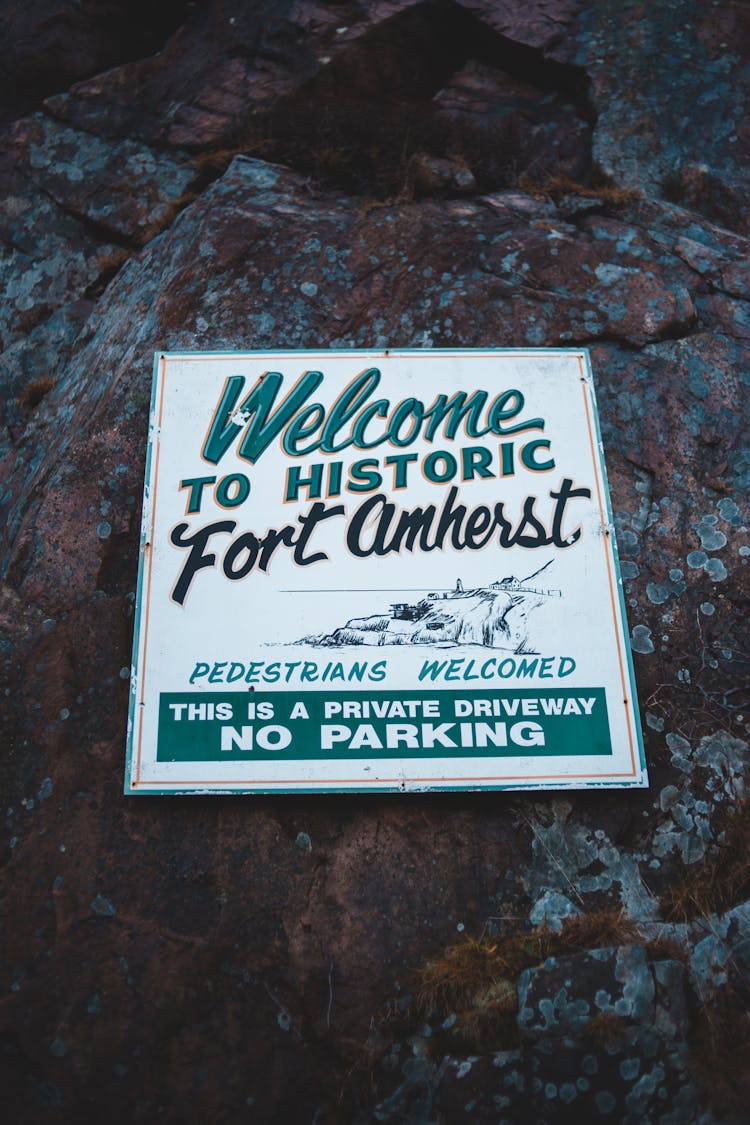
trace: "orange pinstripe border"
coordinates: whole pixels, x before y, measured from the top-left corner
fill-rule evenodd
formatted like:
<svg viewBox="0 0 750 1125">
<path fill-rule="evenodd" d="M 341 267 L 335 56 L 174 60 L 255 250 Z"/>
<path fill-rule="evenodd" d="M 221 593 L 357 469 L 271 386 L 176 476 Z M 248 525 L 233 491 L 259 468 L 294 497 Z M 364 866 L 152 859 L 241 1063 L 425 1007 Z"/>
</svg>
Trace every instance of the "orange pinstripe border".
<svg viewBox="0 0 750 1125">
<path fill-rule="evenodd" d="M 629 695 L 617 625 L 616 600 L 613 579 L 611 557 L 606 530 L 605 508 L 603 502 L 599 478 L 593 430 L 588 399 L 587 387 L 584 377 L 582 357 L 578 357 L 582 380 L 582 391 L 592 459 L 594 469 L 599 509 L 602 523 L 602 536 L 606 565 L 613 621 L 615 628 L 616 646 L 622 687 L 631 763 L 632 777 L 637 773 L 633 743 L 632 726 L 628 710 L 629 704 Z"/>
<path fill-rule="evenodd" d="M 224 787 L 235 785 L 263 787 L 269 785 L 284 785 L 301 784 L 310 785 L 351 784 L 351 785 L 400 783 L 419 784 L 430 782 L 474 782 L 491 781 L 570 780 L 608 778 L 627 778 L 635 775 L 628 773 L 607 773 L 594 774 L 587 773 L 579 774 L 531 775 L 495 775 L 463 777 L 454 778 L 446 776 L 410 778 L 400 776 L 395 778 L 385 777 L 373 779 L 331 778 L 320 780 L 312 778 L 296 778 L 280 780 L 267 780 L 248 782 L 246 778 L 219 781 L 215 780 L 195 779 L 180 781 L 159 780 L 151 782 L 140 782 L 141 786 L 151 786 L 161 788 L 167 786 L 182 787 L 189 785 L 220 786 Z"/>
<path fill-rule="evenodd" d="M 143 655 L 142 653 L 139 711 L 139 729 L 135 776 L 131 781 L 133 788 L 140 783 L 142 748 L 142 733 L 145 704 L 145 679 L 149 624 L 154 533 L 156 508 L 156 497 L 158 485 L 158 468 L 161 442 L 160 435 L 163 413 L 165 387 L 166 357 L 162 356 L 160 360 L 160 390 L 157 421 L 158 434 L 155 454 L 153 479 L 154 489 L 151 501 L 151 521 L 148 542 L 145 546 L 149 549 L 145 613 Z"/>
</svg>

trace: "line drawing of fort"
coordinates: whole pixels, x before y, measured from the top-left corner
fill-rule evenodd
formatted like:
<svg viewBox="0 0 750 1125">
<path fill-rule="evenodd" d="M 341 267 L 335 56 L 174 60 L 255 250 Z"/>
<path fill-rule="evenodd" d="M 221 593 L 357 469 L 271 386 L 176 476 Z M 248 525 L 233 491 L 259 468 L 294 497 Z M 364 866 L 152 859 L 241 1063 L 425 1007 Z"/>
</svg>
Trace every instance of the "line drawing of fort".
<svg viewBox="0 0 750 1125">
<path fill-rule="evenodd" d="M 390 603 L 390 612 L 352 618 L 330 632 L 304 636 L 299 642 L 317 647 L 405 645 L 428 645 L 450 647 L 468 644 L 510 650 L 516 653 L 532 653 L 529 637 L 530 618 L 536 609 L 553 599 L 562 599 L 562 590 L 533 584 L 533 580 L 551 565 L 552 559 L 532 574 L 520 579 L 511 575 L 484 585 L 465 588 L 461 577 L 451 590 L 430 590 L 419 600 L 412 602 L 399 601 Z"/>
</svg>

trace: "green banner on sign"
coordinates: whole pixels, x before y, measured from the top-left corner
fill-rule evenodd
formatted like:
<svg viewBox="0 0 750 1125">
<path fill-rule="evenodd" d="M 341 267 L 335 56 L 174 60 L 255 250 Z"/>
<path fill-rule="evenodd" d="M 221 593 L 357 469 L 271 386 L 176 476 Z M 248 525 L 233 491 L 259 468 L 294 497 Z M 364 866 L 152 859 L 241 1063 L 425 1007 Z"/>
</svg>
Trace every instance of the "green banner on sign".
<svg viewBox="0 0 750 1125">
<path fill-rule="evenodd" d="M 273 692 L 161 693 L 159 712 L 158 760 L 203 762 L 338 759 L 468 758 L 475 757 L 499 758 L 612 755 L 605 692 L 601 687 L 551 690 L 483 691 L 397 692 Z"/>
</svg>

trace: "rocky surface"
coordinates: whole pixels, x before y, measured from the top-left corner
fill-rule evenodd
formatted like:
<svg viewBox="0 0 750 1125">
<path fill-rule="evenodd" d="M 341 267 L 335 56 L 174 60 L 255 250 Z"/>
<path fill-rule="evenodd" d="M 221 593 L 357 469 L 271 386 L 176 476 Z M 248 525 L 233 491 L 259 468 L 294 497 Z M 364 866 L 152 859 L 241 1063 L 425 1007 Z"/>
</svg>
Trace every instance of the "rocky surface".
<svg viewBox="0 0 750 1125">
<path fill-rule="evenodd" d="M 171 3 L 120 22 L 120 5 L 49 0 L 25 7 L 0 4 L 5 103 L 0 188 L 1 563 L 3 858 L 2 1050 L 4 1099 L 16 1122 L 118 1121 L 400 1122 L 617 1120 L 678 1123 L 741 1121 L 749 1090 L 750 833 L 744 789 L 750 751 L 749 518 L 750 269 L 748 265 L 748 5 L 668 0 L 657 6 L 553 0 L 422 3 Z M 586 344 L 592 351 L 652 782 L 650 792 L 329 799 L 128 800 L 121 796 L 140 506 L 153 350 L 344 346 L 549 346 Z"/>
</svg>

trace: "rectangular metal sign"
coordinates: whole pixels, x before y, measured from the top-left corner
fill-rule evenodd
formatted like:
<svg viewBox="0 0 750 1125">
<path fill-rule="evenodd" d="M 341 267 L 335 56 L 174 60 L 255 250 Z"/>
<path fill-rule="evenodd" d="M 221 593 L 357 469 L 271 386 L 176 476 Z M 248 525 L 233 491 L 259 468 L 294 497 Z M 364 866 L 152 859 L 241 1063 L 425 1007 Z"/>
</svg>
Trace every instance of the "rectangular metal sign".
<svg viewBox="0 0 750 1125">
<path fill-rule="evenodd" d="M 583 350 L 475 351 L 420 350 L 186 354 L 156 355 L 145 492 L 129 721 L 126 793 L 348 792 L 647 786 L 634 680 L 591 372 Z"/>
</svg>

